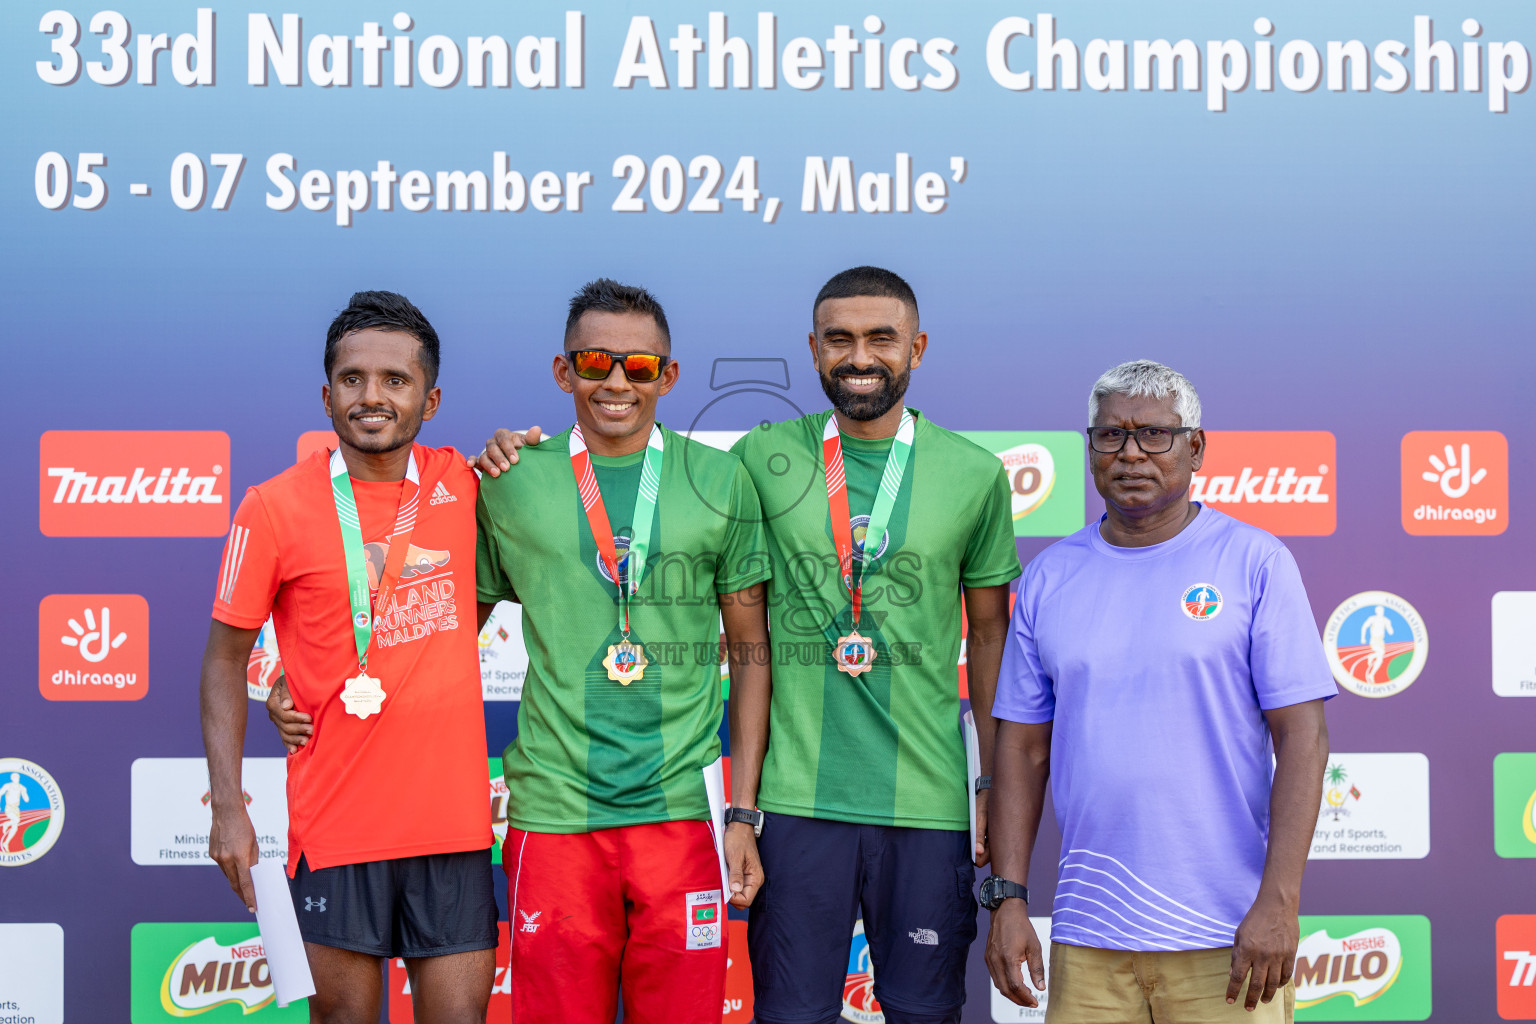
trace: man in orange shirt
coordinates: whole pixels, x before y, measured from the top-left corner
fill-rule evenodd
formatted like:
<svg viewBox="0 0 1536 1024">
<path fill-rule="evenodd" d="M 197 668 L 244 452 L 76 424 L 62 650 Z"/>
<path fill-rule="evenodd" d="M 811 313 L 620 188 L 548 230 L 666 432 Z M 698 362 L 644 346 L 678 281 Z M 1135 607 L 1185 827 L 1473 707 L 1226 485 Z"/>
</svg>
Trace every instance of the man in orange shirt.
<svg viewBox="0 0 1536 1024">
<path fill-rule="evenodd" d="M 288 758 L 288 875 L 317 991 L 310 1001 L 311 1020 L 333 1024 L 379 1020 L 384 958 L 404 957 L 419 1020 L 483 1023 L 493 978 L 498 919 L 492 885 L 490 809 L 486 794 L 483 708 L 476 646 L 475 565 L 477 478 L 458 452 L 413 444 L 418 431 L 438 410 L 438 337 L 426 318 L 403 296 L 361 291 L 331 324 L 326 341 L 323 401 L 340 442 L 246 492 L 225 547 L 201 678 L 202 721 L 211 785 L 211 853 L 249 909 L 255 909 L 249 869 L 259 857 L 255 835 L 241 796 L 241 762 L 247 705 L 245 674 L 250 650 L 269 613 L 283 654 L 287 686 L 297 710 L 311 717 L 312 736 Z"/>
</svg>

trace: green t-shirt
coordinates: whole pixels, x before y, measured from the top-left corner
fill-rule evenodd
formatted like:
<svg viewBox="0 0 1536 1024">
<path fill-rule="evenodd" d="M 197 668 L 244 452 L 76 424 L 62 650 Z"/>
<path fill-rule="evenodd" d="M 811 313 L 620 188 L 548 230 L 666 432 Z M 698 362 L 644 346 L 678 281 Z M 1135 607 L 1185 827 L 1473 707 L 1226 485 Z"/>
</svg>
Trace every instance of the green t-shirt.
<svg viewBox="0 0 1536 1024">
<path fill-rule="evenodd" d="M 503 754 L 510 824 L 528 832 L 577 833 L 618 826 L 710 817 L 701 771 L 721 754 L 718 733 L 723 709 L 718 661 L 719 617 L 717 594 L 742 590 L 770 576 L 759 502 L 751 480 L 737 458 L 664 429 L 664 455 L 646 574 L 631 604 L 631 640 L 642 643 L 650 663 L 641 678 L 626 685 L 610 680 L 603 664 L 609 645 L 620 642 L 618 589 L 607 577 L 580 500 L 569 455 L 569 431 L 521 450 L 518 466 L 496 478 L 482 478 L 478 499 L 477 588 L 479 601 L 519 600 L 529 661 L 518 716 L 518 736 Z M 611 458 L 591 456 L 621 559 L 628 543 L 644 452 Z"/>
<path fill-rule="evenodd" d="M 757 486 L 767 520 L 772 568 L 769 603 L 773 654 L 770 736 L 760 788 L 759 806 L 775 812 L 858 823 L 946 829 L 968 828 L 967 767 L 959 721 L 958 664 L 962 617 L 962 588 L 1006 584 L 1020 575 L 1006 472 L 995 455 L 912 412 L 917 421 L 913 446 L 882 546 L 870 539 L 878 558 L 864 585 L 860 631 L 874 640 L 878 655 L 871 670 L 854 678 L 836 669 L 829 641 L 848 631 L 852 602 L 839 574 L 824 481 L 822 431 L 831 411 L 752 430 L 733 447 Z M 843 437 L 843 453 L 855 547 L 860 544 L 892 441 Z"/>
</svg>

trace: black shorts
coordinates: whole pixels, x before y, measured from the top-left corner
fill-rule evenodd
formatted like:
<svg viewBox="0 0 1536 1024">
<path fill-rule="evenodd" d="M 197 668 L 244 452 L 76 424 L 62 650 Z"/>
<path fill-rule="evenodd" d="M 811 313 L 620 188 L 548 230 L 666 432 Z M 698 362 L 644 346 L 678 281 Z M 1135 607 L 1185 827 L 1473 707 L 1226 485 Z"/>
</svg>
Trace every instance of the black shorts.
<svg viewBox="0 0 1536 1024">
<path fill-rule="evenodd" d="M 498 943 L 497 910 L 494 896 L 491 849 L 426 855 L 337 866 L 312 871 L 303 856 L 289 884 L 304 941 L 382 957 L 431 957 L 496 947 Z"/>
<path fill-rule="evenodd" d="M 966 956 L 977 931 L 974 874 L 967 831 L 877 826 L 768 813 L 758 847 L 767 880 L 751 905 L 748 940 L 754 987 L 755 1019 L 761 1024 L 837 1024 L 842 1018 L 859 1019 L 871 998 L 880 1002 L 887 1024 L 958 1024 L 964 1000 Z M 864 930 L 849 948 L 856 921 L 862 916 Z"/>
</svg>

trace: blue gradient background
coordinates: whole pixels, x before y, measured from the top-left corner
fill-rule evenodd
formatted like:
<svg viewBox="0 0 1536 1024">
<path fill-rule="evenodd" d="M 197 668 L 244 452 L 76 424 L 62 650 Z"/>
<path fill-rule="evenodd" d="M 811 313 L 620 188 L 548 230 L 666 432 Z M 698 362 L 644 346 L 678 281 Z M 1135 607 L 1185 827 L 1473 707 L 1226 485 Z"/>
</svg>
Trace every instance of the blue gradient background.
<svg viewBox="0 0 1536 1024">
<path fill-rule="evenodd" d="M 52 853 L 0 878 L 0 920 L 61 922 L 66 932 L 67 1020 L 126 1020 L 132 923 L 233 918 L 236 908 L 216 868 L 135 867 L 129 857 L 129 765 L 136 756 L 200 756 L 196 679 L 220 541 L 42 538 L 34 489 L 39 434 L 48 429 L 220 429 L 231 435 L 234 492 L 286 468 L 299 432 L 325 426 L 318 399 L 323 328 L 355 288 L 401 289 L 424 309 L 442 334 L 444 410 L 422 439 L 473 448 L 496 425 L 565 426 L 572 413 L 547 374 L 571 291 L 600 273 L 647 285 L 666 302 L 684 375 L 662 418 L 681 427 L 711 400 L 708 365 L 715 356 L 787 356 L 797 405 L 823 405 L 803 347 L 812 295 L 830 273 L 866 261 L 892 266 L 915 285 L 932 346 L 910 392 L 913 404 L 952 429 L 1079 429 L 1090 381 L 1111 363 L 1145 355 L 1184 369 L 1200 387 L 1212 429 L 1328 429 L 1338 437 L 1338 529 L 1331 537 L 1291 539 L 1321 623 L 1341 599 L 1368 588 L 1395 591 L 1419 608 L 1434 643 L 1425 673 L 1406 693 L 1378 703 L 1343 694 L 1329 708 L 1334 750 L 1426 752 L 1431 762 L 1432 851 L 1426 860 L 1313 863 L 1302 900 L 1305 914 L 1426 913 L 1434 928 L 1435 1021 L 1495 1020 L 1494 918 L 1536 911 L 1530 863 L 1494 856 L 1490 767 L 1495 752 L 1532 749 L 1536 706 L 1492 694 L 1488 602 L 1497 589 L 1536 589 L 1531 517 L 1536 488 L 1524 433 L 1533 369 L 1536 90 L 1510 96 L 1510 114 L 1489 114 L 1486 94 L 1240 92 L 1223 115 L 1206 112 L 1203 93 L 1006 92 L 986 74 L 985 35 L 999 18 L 1041 10 L 998 5 L 776 3 L 779 43 L 880 14 L 886 39 L 943 35 L 957 41 L 958 85 L 948 93 L 850 90 L 614 90 L 609 83 L 631 12 L 654 16 L 663 45 L 679 23 L 707 24 L 706 4 L 587 6 L 585 89 L 255 88 L 245 84 L 245 13 L 299 10 L 310 33 L 352 33 L 401 9 L 342 1 L 277 7 L 219 5 L 218 86 L 176 86 L 162 54 L 159 86 L 44 85 L 32 68 L 49 50 L 36 25 L 47 4 L 8 3 L 0 13 L 0 96 L 6 128 L 0 187 L 6 352 L 13 397 L 1 407 L 4 477 L 26 485 L 0 508 L 4 536 L 18 541 L 0 624 L 5 660 L 0 753 L 41 763 L 64 789 L 69 821 Z M 1277 21 L 1276 39 L 1412 39 L 1414 13 L 1428 14 L 1459 51 L 1461 19 L 1477 16 L 1487 39 L 1536 43 L 1536 6 L 1483 0 L 1458 4 L 1061 3 L 1047 6 L 1065 37 L 1238 39 L 1252 46 L 1256 16 Z M 265 157 L 288 150 L 304 168 L 484 169 L 501 148 L 521 172 L 591 170 L 583 213 L 363 213 L 344 231 L 329 212 L 266 210 Z M 139 703 L 49 703 L 36 688 L 36 604 L 50 592 L 143 593 L 152 607 L 151 690 Z M 1409 538 L 1399 523 L 1398 442 L 1413 429 L 1500 429 L 1511 437 L 1510 529 L 1494 538 Z M 785 203 L 774 225 L 727 202 L 724 214 L 612 214 L 614 158 L 629 154 L 760 158 L 760 189 Z M 941 216 L 798 213 L 803 157 L 850 155 L 857 171 L 888 170 L 898 150 L 933 171 L 964 155 L 969 172 Z M 563 6 L 412 4 L 413 36 L 563 34 Z M 44 210 L 33 197 L 34 162 L 45 152 L 105 151 L 110 199 L 96 212 Z M 230 210 L 176 210 L 166 188 L 171 160 L 180 152 L 244 152 L 248 162 Z M 119 7 L 137 32 L 193 30 L 193 4 L 129 3 Z M 1032 886 L 1047 912 L 1057 835 L 1047 821 Z M 971 964 L 966 1022 L 990 1019 L 979 942 Z M 733 31 L 756 43 L 755 6 L 729 5 Z M 491 706 L 490 731 L 510 739 L 512 706 Z M 276 738 L 253 727 L 247 752 L 276 754 Z M 1015 67 L 1033 67 L 1034 42 L 1015 41 Z M 150 182 L 150 198 L 129 197 L 130 181 Z M 1020 540 L 1026 559 L 1048 541 Z"/>
</svg>

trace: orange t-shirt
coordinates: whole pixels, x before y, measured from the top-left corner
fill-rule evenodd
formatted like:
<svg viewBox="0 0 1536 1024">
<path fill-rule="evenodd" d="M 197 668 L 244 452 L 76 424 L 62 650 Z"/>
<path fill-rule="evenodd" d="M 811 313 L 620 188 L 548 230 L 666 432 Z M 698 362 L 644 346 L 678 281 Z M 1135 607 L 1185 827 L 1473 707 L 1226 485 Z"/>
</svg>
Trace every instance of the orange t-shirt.
<svg viewBox="0 0 1536 1024">
<path fill-rule="evenodd" d="M 345 681 L 358 673 L 341 534 L 332 493 L 326 450 L 315 453 L 278 476 L 250 489 L 236 512 L 221 566 L 213 618 L 238 628 L 257 629 L 271 616 L 295 708 L 314 717 L 311 741 L 287 759 L 290 876 L 303 853 L 311 869 L 436 853 L 485 849 L 492 844 L 482 697 L 476 642 L 475 563 L 477 478 L 454 449 L 413 448 L 420 480 L 414 526 L 400 579 L 374 630 L 367 669 L 387 693 L 379 713 L 363 720 L 347 712 L 340 697 Z M 353 479 L 371 589 L 376 590 L 406 482 L 371 482 Z"/>
</svg>

